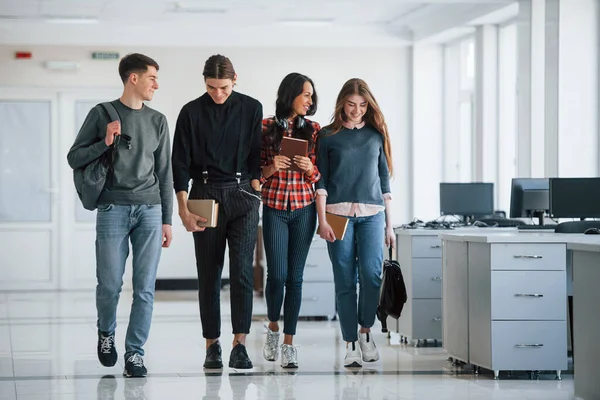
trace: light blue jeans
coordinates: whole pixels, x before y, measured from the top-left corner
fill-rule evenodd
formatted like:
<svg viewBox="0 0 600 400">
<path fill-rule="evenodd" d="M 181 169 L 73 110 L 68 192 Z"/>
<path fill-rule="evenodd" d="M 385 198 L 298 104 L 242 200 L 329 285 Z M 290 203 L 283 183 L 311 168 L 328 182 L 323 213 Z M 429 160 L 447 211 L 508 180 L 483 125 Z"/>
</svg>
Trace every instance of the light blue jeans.
<svg viewBox="0 0 600 400">
<path fill-rule="evenodd" d="M 336 305 L 344 342 L 352 342 L 358 340 L 358 325 L 370 329 L 374 324 L 379 300 L 383 259 L 383 252 L 385 225 L 385 216 L 383 211 L 373 216 L 365 217 L 351 217 L 343 240 L 341 241 L 327 242 L 328 249 L 333 268 L 336 297 Z M 357 302 L 357 279 L 359 283 L 358 305 Z"/>
<path fill-rule="evenodd" d="M 148 337 L 152 316 L 156 275 L 162 247 L 162 210 L 160 205 L 100 205 L 97 212 L 96 235 L 97 289 L 96 287 L 97 327 L 100 332 L 113 333 L 116 329 L 116 311 L 122 287 L 126 261 L 129 254 L 129 241 L 131 241 L 133 253 L 132 270 L 133 300 L 125 342 L 126 353 L 137 353 L 143 356 L 144 352 L 142 348 Z"/>
</svg>

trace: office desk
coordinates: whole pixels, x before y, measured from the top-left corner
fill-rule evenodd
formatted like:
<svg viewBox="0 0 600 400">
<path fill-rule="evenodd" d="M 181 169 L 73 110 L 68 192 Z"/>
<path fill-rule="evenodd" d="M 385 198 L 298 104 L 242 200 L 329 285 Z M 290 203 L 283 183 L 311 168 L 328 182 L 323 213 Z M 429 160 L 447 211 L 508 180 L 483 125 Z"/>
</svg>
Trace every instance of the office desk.
<svg viewBox="0 0 600 400">
<path fill-rule="evenodd" d="M 573 275 L 573 328 L 575 371 L 574 378 L 575 396 L 585 400 L 600 399 L 600 380 L 598 379 L 596 367 L 600 356 L 600 345 L 598 341 L 598 334 L 600 330 L 600 314 L 598 310 L 600 303 L 600 237 L 588 234 L 586 238 L 571 238 L 566 247 L 572 251 Z"/>
<path fill-rule="evenodd" d="M 388 328 L 400 334 L 400 342 L 405 343 L 410 343 L 417 347 L 429 340 L 433 340 L 434 345 L 441 343 L 442 337 L 442 254 L 440 233 L 497 232 L 516 232 L 516 228 L 491 228 L 463 227 L 450 230 L 444 229 L 429 229 L 425 228 L 409 229 L 396 228 L 395 232 L 397 240 L 397 253 L 396 258 L 400 264 L 407 292 L 407 301 L 398 321 L 388 318 Z"/>
<path fill-rule="evenodd" d="M 555 370 L 559 380 L 561 371 L 567 369 L 566 266 L 567 262 L 566 247 L 567 238 L 573 239 L 584 235 L 568 235 L 551 232 L 470 232 L 442 233 L 443 251 L 442 280 L 443 306 L 442 321 L 444 349 L 455 359 L 494 371 L 496 380 L 501 370 Z"/>
</svg>

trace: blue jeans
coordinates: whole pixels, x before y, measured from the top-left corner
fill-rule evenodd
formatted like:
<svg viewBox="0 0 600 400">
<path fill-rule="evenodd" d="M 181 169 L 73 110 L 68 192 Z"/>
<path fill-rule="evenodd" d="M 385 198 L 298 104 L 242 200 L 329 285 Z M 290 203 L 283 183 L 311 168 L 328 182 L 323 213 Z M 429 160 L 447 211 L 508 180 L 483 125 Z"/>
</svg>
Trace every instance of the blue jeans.
<svg viewBox="0 0 600 400">
<path fill-rule="evenodd" d="M 380 292 L 383 255 L 385 220 L 383 211 L 373 216 L 365 217 L 350 217 L 343 241 L 327 242 L 329 254 L 333 267 L 336 297 L 336 305 L 344 341 L 351 342 L 358 340 L 358 325 L 367 328 L 372 327 L 375 321 Z M 360 289 L 357 302 L 357 279 L 360 284 Z"/>
<path fill-rule="evenodd" d="M 131 241 L 133 253 L 133 300 L 125 342 L 126 353 L 137 353 L 143 356 L 144 352 L 142 348 L 147 339 L 150 327 L 153 308 L 156 275 L 162 247 L 162 210 L 160 205 L 99 205 L 97 213 L 96 234 L 97 289 L 96 287 L 97 327 L 100 332 L 113 333 L 116 328 L 116 312 L 122 286 L 126 260 L 129 254 L 129 241 Z"/>
</svg>

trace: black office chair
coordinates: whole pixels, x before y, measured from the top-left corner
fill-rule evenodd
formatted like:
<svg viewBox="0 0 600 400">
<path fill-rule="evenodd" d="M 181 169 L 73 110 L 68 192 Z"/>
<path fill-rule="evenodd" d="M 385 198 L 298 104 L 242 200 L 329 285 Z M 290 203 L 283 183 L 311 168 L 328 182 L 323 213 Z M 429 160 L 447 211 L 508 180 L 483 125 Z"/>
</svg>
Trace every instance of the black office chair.
<svg viewBox="0 0 600 400">
<path fill-rule="evenodd" d="M 600 221 L 588 220 L 582 221 L 574 221 L 564 222 L 557 225 L 555 229 L 555 233 L 585 233 L 586 230 L 592 228 L 600 228 Z"/>
</svg>

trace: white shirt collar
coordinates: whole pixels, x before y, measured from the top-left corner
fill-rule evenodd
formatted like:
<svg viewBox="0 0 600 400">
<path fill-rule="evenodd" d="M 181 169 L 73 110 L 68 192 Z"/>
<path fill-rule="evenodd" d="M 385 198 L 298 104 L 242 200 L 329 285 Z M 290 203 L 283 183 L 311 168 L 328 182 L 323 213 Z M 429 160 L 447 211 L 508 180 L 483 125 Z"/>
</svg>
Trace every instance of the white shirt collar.
<svg viewBox="0 0 600 400">
<path fill-rule="evenodd" d="M 364 120 L 360 123 L 355 125 L 346 121 L 343 121 L 343 126 L 348 129 L 352 130 L 353 129 L 360 129 L 364 127 L 365 126 L 365 122 Z"/>
</svg>

